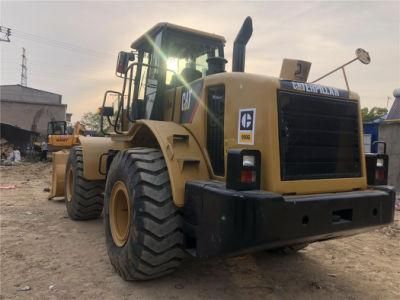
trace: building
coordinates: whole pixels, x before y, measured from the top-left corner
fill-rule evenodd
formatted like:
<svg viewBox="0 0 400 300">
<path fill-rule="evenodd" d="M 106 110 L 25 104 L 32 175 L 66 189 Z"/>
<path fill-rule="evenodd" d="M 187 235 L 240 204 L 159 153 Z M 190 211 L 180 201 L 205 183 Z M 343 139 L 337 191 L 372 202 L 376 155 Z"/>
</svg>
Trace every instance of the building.
<svg viewBox="0 0 400 300">
<path fill-rule="evenodd" d="M 19 85 L 2 85 L 0 88 L 1 123 L 7 124 L 38 133 L 42 135 L 47 135 L 47 125 L 49 121 L 66 121 L 66 115 L 67 105 L 62 103 L 62 96 L 58 94 Z"/>
<path fill-rule="evenodd" d="M 388 184 L 394 186 L 400 192 L 400 88 L 396 88 L 393 93 L 395 99 L 385 121 L 380 124 L 379 129 L 379 139 L 387 143 L 387 153 L 389 156 L 389 161 Z"/>
<path fill-rule="evenodd" d="M 72 113 L 66 113 L 66 120 L 67 122 L 71 122 L 72 117 Z"/>
</svg>

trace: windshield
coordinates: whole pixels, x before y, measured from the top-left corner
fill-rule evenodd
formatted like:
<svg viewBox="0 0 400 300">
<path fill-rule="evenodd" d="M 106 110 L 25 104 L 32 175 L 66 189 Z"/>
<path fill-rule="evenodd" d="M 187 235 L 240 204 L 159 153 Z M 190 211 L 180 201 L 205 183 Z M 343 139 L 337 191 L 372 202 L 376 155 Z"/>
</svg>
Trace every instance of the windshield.
<svg viewBox="0 0 400 300">
<path fill-rule="evenodd" d="M 163 45 L 166 53 L 167 65 L 167 69 L 176 73 L 179 77 L 187 82 L 190 82 L 199 78 L 206 76 L 208 68 L 207 59 L 210 57 L 221 56 L 218 48 L 218 44 L 199 38 L 191 38 L 188 36 L 182 36 L 171 34 L 166 41 L 166 45 Z M 166 81 L 166 85 L 180 85 L 172 72 L 167 72 Z"/>
<path fill-rule="evenodd" d="M 65 121 L 54 121 L 48 123 L 48 134 L 53 135 L 62 135 L 66 134 L 67 130 L 67 125 Z"/>
</svg>

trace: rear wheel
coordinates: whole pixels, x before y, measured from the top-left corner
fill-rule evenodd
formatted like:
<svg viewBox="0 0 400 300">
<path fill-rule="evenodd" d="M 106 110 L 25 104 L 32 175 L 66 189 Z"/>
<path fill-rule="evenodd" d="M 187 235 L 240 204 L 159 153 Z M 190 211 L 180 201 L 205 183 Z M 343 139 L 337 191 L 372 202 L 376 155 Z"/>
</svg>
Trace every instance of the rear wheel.
<svg viewBox="0 0 400 300">
<path fill-rule="evenodd" d="M 162 276 L 172 272 L 180 265 L 185 256 L 183 245 L 182 218 L 173 202 L 168 171 L 162 154 L 158 149 L 142 148 L 133 148 L 118 153 L 111 164 L 106 183 L 105 196 L 104 217 L 106 241 L 109 258 L 115 269 L 124 280 L 146 280 Z"/>
<path fill-rule="evenodd" d="M 70 152 L 66 168 L 65 183 L 65 199 L 68 216 L 72 219 L 77 220 L 85 220 L 98 218 L 101 214 L 103 207 L 103 201 L 104 181 L 90 181 L 83 178 L 83 163 L 82 146 L 76 146 L 71 149 Z"/>
</svg>

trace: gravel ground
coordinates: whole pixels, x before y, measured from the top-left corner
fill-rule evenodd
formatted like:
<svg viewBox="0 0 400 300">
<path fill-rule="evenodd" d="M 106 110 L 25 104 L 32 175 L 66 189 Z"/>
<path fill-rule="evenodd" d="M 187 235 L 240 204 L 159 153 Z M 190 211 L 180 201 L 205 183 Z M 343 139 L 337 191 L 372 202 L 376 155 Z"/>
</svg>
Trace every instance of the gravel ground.
<svg viewBox="0 0 400 300">
<path fill-rule="evenodd" d="M 180 299 L 368 299 L 400 299 L 400 211 L 396 215 L 396 221 L 394 225 L 353 237 L 313 244 L 295 255 L 281 256 L 263 252 L 239 257 L 187 261 L 180 270 L 167 277 L 147 282 L 125 282 L 116 274 L 108 260 L 104 240 L 102 220 L 75 222 L 68 219 L 63 201 L 47 200 L 48 193 L 43 190 L 51 185 L 51 167 L 50 163 L 23 164 L 16 166 L 0 167 L 1 184 L 15 184 L 15 189 L 0 190 L 1 220 L 1 250 L 0 299 Z"/>
</svg>

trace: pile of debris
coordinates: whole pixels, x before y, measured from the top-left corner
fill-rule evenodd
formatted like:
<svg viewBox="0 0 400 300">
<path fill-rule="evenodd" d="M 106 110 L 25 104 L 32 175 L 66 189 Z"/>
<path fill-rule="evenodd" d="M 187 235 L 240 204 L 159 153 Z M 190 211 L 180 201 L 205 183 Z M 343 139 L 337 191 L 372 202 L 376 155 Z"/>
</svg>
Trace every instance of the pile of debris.
<svg viewBox="0 0 400 300">
<path fill-rule="evenodd" d="M 3 159 L 3 153 L 7 154 L 8 153 L 13 150 L 13 146 L 4 138 L 0 138 L 0 148 L 2 156 Z"/>
<path fill-rule="evenodd" d="M 5 165 L 7 166 L 17 164 L 21 161 L 21 154 L 19 148 L 10 143 L 4 138 L 0 138 L 0 142 L 1 162 L 0 160 L 1 165 Z"/>
</svg>

